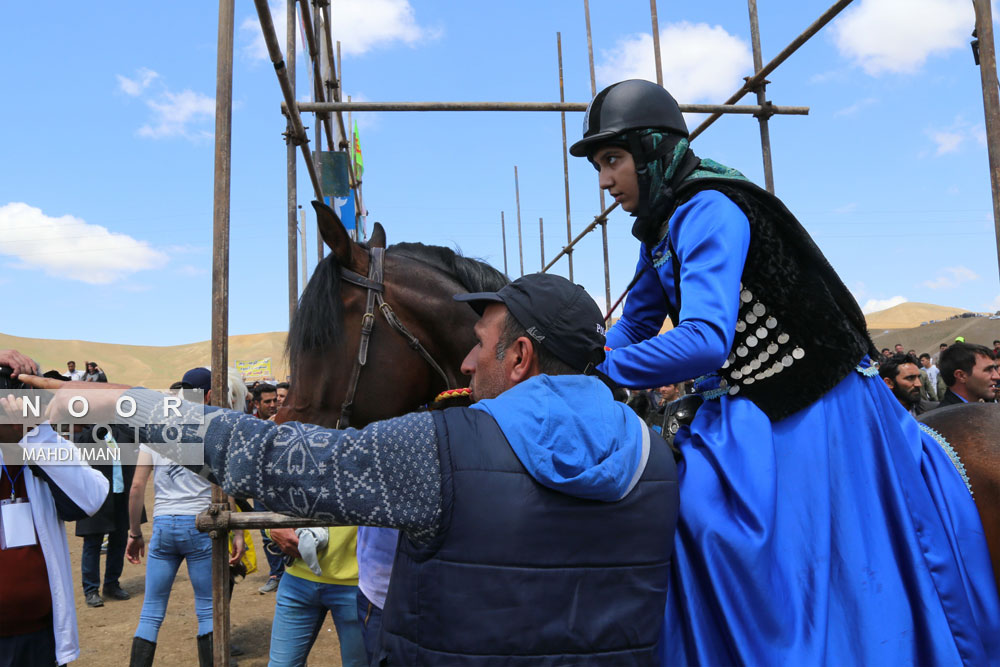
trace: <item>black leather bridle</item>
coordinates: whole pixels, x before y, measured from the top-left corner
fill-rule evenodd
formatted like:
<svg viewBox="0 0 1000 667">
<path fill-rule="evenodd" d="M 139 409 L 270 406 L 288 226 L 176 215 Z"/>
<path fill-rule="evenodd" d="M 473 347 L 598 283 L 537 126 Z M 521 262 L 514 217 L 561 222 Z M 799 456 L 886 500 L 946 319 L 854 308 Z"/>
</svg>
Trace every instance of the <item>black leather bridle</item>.
<svg viewBox="0 0 1000 667">
<path fill-rule="evenodd" d="M 384 299 L 384 248 L 370 248 L 368 252 L 369 256 L 369 269 L 367 277 L 340 266 L 339 272 L 342 280 L 367 290 L 366 299 L 366 309 L 362 319 L 361 333 L 358 351 L 348 385 L 348 389 L 336 428 L 345 428 L 349 423 L 359 380 L 360 374 L 367 361 L 369 344 L 375 321 L 375 310 L 376 304 L 390 326 L 407 340 L 409 347 L 417 351 L 431 367 L 444 381 L 446 387 L 451 389 L 448 376 L 417 338 L 413 336 L 396 315 L 391 307 Z"/>
</svg>

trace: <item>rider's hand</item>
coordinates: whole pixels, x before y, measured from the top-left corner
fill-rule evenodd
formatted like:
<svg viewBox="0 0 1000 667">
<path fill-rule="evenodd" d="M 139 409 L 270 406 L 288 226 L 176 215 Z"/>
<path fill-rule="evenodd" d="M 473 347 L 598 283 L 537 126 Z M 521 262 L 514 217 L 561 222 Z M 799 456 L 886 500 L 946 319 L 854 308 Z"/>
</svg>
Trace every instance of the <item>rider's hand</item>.
<svg viewBox="0 0 1000 667">
<path fill-rule="evenodd" d="M 27 374 L 36 375 L 39 370 L 37 365 L 32 359 L 13 349 L 4 349 L 0 351 L 0 365 L 8 366 L 12 368 L 12 373 L 16 375 Z"/>
</svg>

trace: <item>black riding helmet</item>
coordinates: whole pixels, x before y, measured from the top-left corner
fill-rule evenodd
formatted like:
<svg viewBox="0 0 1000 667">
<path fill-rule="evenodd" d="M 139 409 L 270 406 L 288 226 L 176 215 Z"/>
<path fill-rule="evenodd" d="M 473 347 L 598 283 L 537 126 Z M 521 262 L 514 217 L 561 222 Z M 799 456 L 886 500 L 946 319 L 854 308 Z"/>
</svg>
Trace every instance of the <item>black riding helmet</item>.
<svg viewBox="0 0 1000 667">
<path fill-rule="evenodd" d="M 631 79 L 613 84 L 598 93 L 586 110 L 583 126 L 583 138 L 571 145 L 570 152 L 575 157 L 587 157 L 599 145 L 605 144 L 615 139 L 622 140 L 624 134 L 630 130 L 653 128 L 686 137 L 689 133 L 678 103 L 662 86 L 645 80 Z"/>
</svg>

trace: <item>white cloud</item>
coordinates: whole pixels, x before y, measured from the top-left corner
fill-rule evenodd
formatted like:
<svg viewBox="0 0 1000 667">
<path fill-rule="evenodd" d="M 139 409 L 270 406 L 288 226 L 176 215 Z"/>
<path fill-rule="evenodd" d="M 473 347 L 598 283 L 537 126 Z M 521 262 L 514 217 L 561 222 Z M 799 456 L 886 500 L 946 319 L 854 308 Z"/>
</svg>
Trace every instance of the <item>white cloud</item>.
<svg viewBox="0 0 1000 667">
<path fill-rule="evenodd" d="M 949 126 L 927 129 L 925 132 L 935 145 L 935 155 L 940 156 L 957 152 L 968 143 L 976 143 L 982 146 L 986 146 L 985 121 L 969 122 L 959 114 Z"/>
<path fill-rule="evenodd" d="M 215 101 L 212 97 L 186 89 L 177 94 L 165 89 L 156 99 L 147 100 L 146 104 L 153 112 L 153 122 L 140 127 L 138 134 L 145 137 L 157 138 L 180 136 L 192 139 L 212 137 L 212 132 L 206 129 L 195 129 L 191 126 L 201 123 L 205 123 L 215 118 Z"/>
<path fill-rule="evenodd" d="M 936 146 L 935 155 L 939 156 L 951 153 L 956 152 L 965 138 L 964 134 L 958 132 L 946 131 L 932 131 L 928 134 Z"/>
<path fill-rule="evenodd" d="M 343 55 L 362 55 L 374 48 L 398 42 L 411 46 L 423 40 L 436 37 L 437 33 L 417 24 L 413 8 L 408 0 L 332 0 L 330 9 L 333 39 L 341 41 L 341 50 Z M 244 49 L 245 54 L 254 60 L 270 60 L 256 13 L 243 20 L 240 26 L 241 32 L 252 36 L 250 42 Z M 286 2 L 282 0 L 270 4 L 275 30 L 283 51 L 286 31 Z M 302 54 L 303 50 L 300 44 L 297 51 Z"/>
<path fill-rule="evenodd" d="M 28 270 L 39 269 L 50 275 L 93 284 L 106 284 L 124 279 L 139 271 L 161 268 L 169 261 L 167 255 L 151 247 L 147 242 L 137 240 L 127 235 L 110 231 L 105 227 L 88 223 L 71 215 L 52 217 L 46 215 L 39 209 L 24 203 L 15 202 L 0 206 L 0 236 L 3 240 L 0 253 L 16 259 L 15 267 Z"/>
<path fill-rule="evenodd" d="M 854 212 L 857 208 L 857 202 L 851 202 L 834 209 L 834 213 L 842 215 L 848 214 Z"/>
<path fill-rule="evenodd" d="M 993 312 L 1000 311 L 1000 295 L 997 295 L 993 300 L 983 305 L 983 309 L 986 311 Z"/>
<path fill-rule="evenodd" d="M 979 277 L 974 271 L 963 266 L 957 266 L 955 267 L 948 267 L 939 271 L 937 276 L 932 280 L 925 281 L 921 284 L 930 289 L 949 289 L 954 288 L 964 283 L 977 280 Z"/>
<path fill-rule="evenodd" d="M 665 88 L 681 103 L 711 102 L 716 104 L 729 97 L 742 83 L 742 77 L 752 73 L 752 55 L 747 43 L 727 32 L 722 27 L 699 23 L 680 22 L 671 24 L 660 31 L 661 58 Z M 625 79 L 636 78 L 656 81 L 655 60 L 651 34 L 638 34 L 621 40 L 614 49 L 602 51 L 601 55 L 603 62 L 595 69 L 602 86 Z"/>
<path fill-rule="evenodd" d="M 120 90 L 130 96 L 142 99 L 143 103 L 151 110 L 151 119 L 137 130 L 137 135 L 150 138 L 179 137 L 195 140 L 211 137 L 215 112 L 215 98 L 187 89 L 175 93 L 165 85 L 157 72 L 147 68 L 139 68 L 137 77 L 133 79 L 117 74 Z M 155 82 L 160 83 L 154 89 L 150 87 Z"/>
<path fill-rule="evenodd" d="M 140 95 L 155 79 L 159 77 L 158 73 L 147 68 L 140 68 L 137 73 L 138 75 L 134 80 L 121 75 L 117 75 L 120 90 L 130 96 L 134 97 Z"/>
<path fill-rule="evenodd" d="M 865 302 L 862 307 L 863 314 L 868 314 L 887 309 L 907 302 L 909 300 L 902 296 L 895 296 L 887 299 L 870 299 Z"/>
<path fill-rule="evenodd" d="M 877 98 L 870 97 L 861 100 L 851 105 L 834 112 L 834 117 L 852 116 L 856 114 L 861 110 L 878 102 Z"/>
<path fill-rule="evenodd" d="M 955 49 L 967 49 L 975 19 L 972 4 L 967 0 L 862 0 L 839 18 L 832 27 L 834 39 L 841 54 L 849 58 L 873 76 L 885 73 L 911 73 L 917 71 L 929 56 Z"/>
</svg>

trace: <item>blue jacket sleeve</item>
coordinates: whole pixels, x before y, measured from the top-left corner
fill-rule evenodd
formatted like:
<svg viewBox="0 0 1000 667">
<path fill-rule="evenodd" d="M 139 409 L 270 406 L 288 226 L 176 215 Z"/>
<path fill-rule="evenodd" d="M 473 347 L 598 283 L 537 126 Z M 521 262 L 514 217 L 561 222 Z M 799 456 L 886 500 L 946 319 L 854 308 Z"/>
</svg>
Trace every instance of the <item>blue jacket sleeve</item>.
<svg viewBox="0 0 1000 667">
<path fill-rule="evenodd" d="M 739 306 L 740 283 L 750 239 L 749 222 L 738 206 L 720 192 L 710 190 L 699 193 L 679 208 L 670 220 L 669 232 L 680 266 L 681 307 L 678 327 L 657 336 L 666 312 L 667 301 L 674 298 L 673 262 L 668 259 L 651 266 L 629 294 L 622 318 L 608 335 L 609 352 L 601 369 L 622 386 L 633 388 L 647 388 L 687 380 L 718 370 L 724 362 L 732 345 Z M 652 251 L 666 255 L 665 240 Z M 639 263 L 651 261 L 644 250 Z"/>
</svg>

